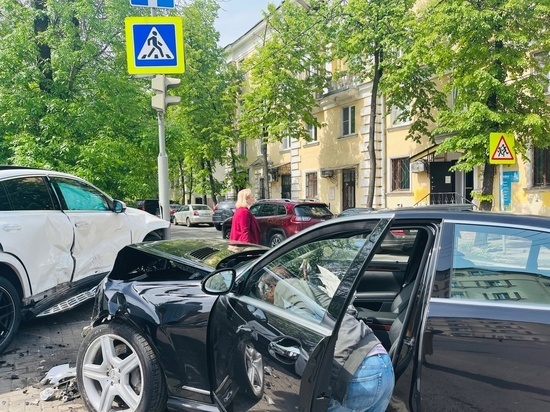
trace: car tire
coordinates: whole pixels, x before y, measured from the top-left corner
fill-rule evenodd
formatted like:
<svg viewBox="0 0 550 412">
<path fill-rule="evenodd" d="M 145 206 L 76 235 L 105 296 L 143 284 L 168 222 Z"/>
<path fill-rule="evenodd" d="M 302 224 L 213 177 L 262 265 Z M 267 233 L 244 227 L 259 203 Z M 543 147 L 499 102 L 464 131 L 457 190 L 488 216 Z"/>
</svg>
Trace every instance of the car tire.
<svg viewBox="0 0 550 412">
<path fill-rule="evenodd" d="M 174 225 L 177 225 L 175 226 L 179 225 L 179 222 L 175 216 L 174 219 Z"/>
<path fill-rule="evenodd" d="M 131 327 L 119 322 L 113 322 L 94 327 L 83 340 L 78 352 L 76 366 L 78 387 L 83 400 L 89 411 L 98 412 L 107 412 L 125 405 L 130 410 L 137 412 L 160 412 L 165 410 L 167 401 L 166 388 L 161 367 L 155 352 L 146 339 Z M 108 390 L 108 396 L 103 392 Z"/>
<path fill-rule="evenodd" d="M 260 352 L 256 350 L 251 340 L 241 341 L 238 348 L 239 356 L 237 360 L 236 371 L 238 375 L 237 377 L 240 387 L 245 395 L 252 400 L 258 401 L 262 399 L 264 391 L 264 379 L 263 358 Z"/>
<path fill-rule="evenodd" d="M 214 224 L 214 225 L 216 229 L 216 230 L 221 231 L 222 229 L 222 225 L 220 224 Z"/>
<path fill-rule="evenodd" d="M 225 239 L 229 239 L 231 230 L 230 228 L 224 228 L 222 234 L 222 238 Z"/>
<path fill-rule="evenodd" d="M 14 337 L 19 327 L 21 319 L 21 298 L 12 283 L 3 277 L 0 277 L 0 353 L 3 353 L 7 349 Z"/>
<path fill-rule="evenodd" d="M 279 233 L 276 233 L 272 235 L 269 241 L 269 247 L 273 247 L 279 244 L 283 241 L 285 240 L 285 236 L 283 234 Z"/>
<path fill-rule="evenodd" d="M 186 221 L 186 225 L 187 227 L 191 227 L 192 225 L 189 218 L 187 218 Z"/>
</svg>

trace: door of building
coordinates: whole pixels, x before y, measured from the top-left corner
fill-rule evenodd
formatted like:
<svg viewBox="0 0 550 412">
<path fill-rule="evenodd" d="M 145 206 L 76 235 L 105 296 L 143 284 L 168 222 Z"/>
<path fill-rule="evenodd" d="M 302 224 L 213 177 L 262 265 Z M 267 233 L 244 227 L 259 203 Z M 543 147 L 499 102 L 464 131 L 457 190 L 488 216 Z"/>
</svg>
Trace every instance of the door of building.
<svg viewBox="0 0 550 412">
<path fill-rule="evenodd" d="M 456 203 L 455 194 L 456 189 L 455 182 L 455 172 L 448 171 L 456 162 L 432 162 L 430 165 L 430 204 L 447 204 Z"/>
<path fill-rule="evenodd" d="M 342 183 L 343 187 L 342 200 L 342 211 L 351 208 L 355 207 L 355 189 L 356 185 L 355 174 L 355 168 L 350 169 L 342 169 Z"/>
<path fill-rule="evenodd" d="M 291 185 L 291 175 L 289 174 L 284 174 L 282 175 L 281 176 L 281 198 L 284 199 L 290 199 L 292 198 Z"/>
</svg>

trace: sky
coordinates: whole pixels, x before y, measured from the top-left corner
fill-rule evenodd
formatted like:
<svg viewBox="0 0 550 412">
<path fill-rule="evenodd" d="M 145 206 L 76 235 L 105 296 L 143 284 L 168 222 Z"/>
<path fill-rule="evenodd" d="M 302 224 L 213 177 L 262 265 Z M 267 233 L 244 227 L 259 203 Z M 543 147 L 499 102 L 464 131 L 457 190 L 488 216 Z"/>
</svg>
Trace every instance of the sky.
<svg viewBox="0 0 550 412">
<path fill-rule="evenodd" d="M 281 0 L 218 0 L 220 7 L 215 25 L 216 28 L 220 34 L 219 46 L 224 47 L 238 39 L 256 24 L 263 19 L 262 10 L 266 10 L 268 3 L 272 3 L 279 7 Z"/>
</svg>

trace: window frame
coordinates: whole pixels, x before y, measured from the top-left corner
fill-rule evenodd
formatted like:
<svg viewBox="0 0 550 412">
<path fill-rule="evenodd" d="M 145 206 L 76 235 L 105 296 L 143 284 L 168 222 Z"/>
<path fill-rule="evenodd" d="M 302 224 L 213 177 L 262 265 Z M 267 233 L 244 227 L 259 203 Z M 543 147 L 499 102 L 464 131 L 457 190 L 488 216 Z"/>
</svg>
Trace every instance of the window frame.
<svg viewBox="0 0 550 412">
<path fill-rule="evenodd" d="M 347 136 L 356 135 L 356 123 L 355 121 L 356 109 L 355 105 L 350 105 L 342 108 L 341 114 L 342 116 L 342 121 L 341 125 L 342 129 L 342 135 L 343 137 Z"/>
</svg>

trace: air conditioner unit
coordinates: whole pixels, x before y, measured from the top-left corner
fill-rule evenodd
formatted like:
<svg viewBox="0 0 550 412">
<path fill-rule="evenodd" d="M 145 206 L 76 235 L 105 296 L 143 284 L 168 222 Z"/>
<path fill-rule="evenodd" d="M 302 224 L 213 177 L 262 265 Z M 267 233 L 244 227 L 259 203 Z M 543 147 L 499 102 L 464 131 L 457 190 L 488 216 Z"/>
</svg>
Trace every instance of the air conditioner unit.
<svg viewBox="0 0 550 412">
<path fill-rule="evenodd" d="M 325 178 L 329 178 L 334 176 L 334 171 L 332 170 L 321 170 L 321 177 Z"/>
<path fill-rule="evenodd" d="M 421 160 L 418 160 L 411 163 L 410 164 L 410 169 L 412 173 L 418 173 L 425 172 L 426 170 L 426 165 L 425 161 Z"/>
</svg>

